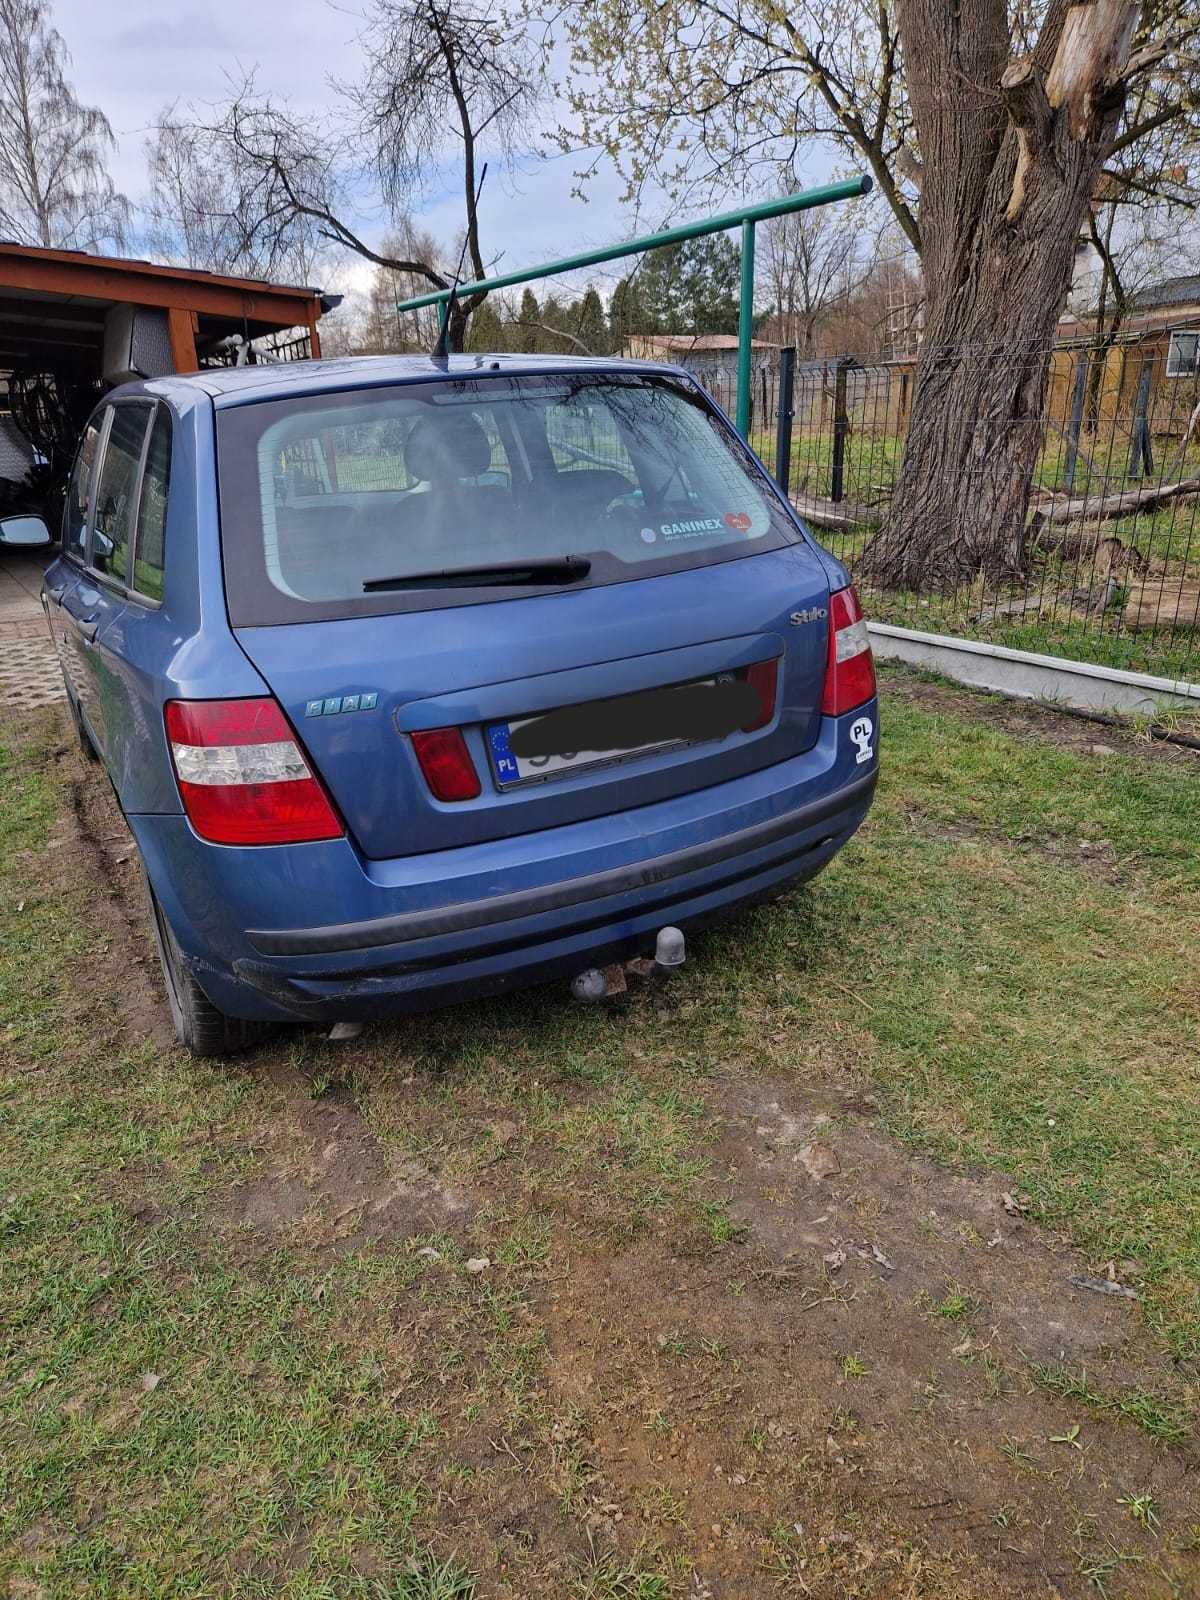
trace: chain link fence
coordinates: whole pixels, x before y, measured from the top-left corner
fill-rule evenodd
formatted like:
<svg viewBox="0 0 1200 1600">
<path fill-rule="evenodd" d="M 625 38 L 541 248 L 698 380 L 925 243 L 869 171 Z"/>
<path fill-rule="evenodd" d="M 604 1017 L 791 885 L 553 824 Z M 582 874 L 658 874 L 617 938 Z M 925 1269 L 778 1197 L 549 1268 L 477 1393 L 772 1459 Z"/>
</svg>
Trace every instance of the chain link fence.
<svg viewBox="0 0 1200 1600">
<path fill-rule="evenodd" d="M 1057 348 L 1046 353 L 1047 388 L 1021 569 L 1001 580 L 965 582 L 952 590 L 881 590 L 860 584 L 869 614 L 876 620 L 1195 681 L 1200 679 L 1200 369 L 1196 329 L 1165 329 L 1144 336 Z M 916 361 L 795 361 L 787 350 L 755 363 L 750 441 L 826 545 L 854 572 L 859 557 L 888 514 L 912 408 Z M 732 415 L 736 382 L 733 371 L 689 362 L 701 382 Z"/>
</svg>

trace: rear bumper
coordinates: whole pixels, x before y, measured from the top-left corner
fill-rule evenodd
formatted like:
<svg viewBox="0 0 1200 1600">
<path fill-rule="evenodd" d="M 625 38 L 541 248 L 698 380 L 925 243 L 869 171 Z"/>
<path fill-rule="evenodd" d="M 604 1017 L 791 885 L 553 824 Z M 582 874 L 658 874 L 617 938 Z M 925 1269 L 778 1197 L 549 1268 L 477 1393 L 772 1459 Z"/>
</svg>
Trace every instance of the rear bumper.
<svg viewBox="0 0 1200 1600">
<path fill-rule="evenodd" d="M 804 755 L 689 796 L 526 836 L 384 862 L 365 862 L 347 841 L 247 850 L 210 846 L 197 839 L 183 817 L 131 817 L 156 892 L 195 975 L 212 1000 L 230 1015 L 268 1019 L 362 1019 L 486 996 L 646 950 L 664 923 L 695 926 L 818 872 L 863 822 L 877 778 L 877 757 L 864 764 L 848 729 L 866 716 L 878 727 L 874 703 L 848 717 L 824 720 L 819 743 Z"/>
<path fill-rule="evenodd" d="M 820 840 L 812 836 L 861 801 L 869 802 L 876 778 L 872 775 L 772 821 L 758 823 L 706 843 L 687 846 L 664 856 L 579 877 L 544 888 L 527 889 L 430 910 L 407 912 L 363 922 L 277 930 L 249 930 L 248 937 L 262 954 L 282 956 L 342 953 L 413 944 L 429 938 L 487 928 L 501 936 L 504 925 L 547 913 L 583 913 L 595 903 L 643 891 L 649 896 L 662 889 L 662 903 L 669 903 L 679 895 L 674 882 L 713 867 L 728 866 L 727 881 L 735 881 L 747 875 L 747 862 L 776 847 L 780 862 L 809 853 Z"/>
</svg>

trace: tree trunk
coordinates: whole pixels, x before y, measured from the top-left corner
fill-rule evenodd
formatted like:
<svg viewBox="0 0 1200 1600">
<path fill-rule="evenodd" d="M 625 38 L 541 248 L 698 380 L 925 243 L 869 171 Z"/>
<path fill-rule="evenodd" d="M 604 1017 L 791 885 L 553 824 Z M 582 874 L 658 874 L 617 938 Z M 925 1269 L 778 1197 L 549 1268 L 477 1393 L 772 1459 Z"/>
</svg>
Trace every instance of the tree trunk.
<svg viewBox="0 0 1200 1600">
<path fill-rule="evenodd" d="M 900 0 L 898 17 L 923 168 L 920 217 L 927 311 L 906 445 L 889 518 L 865 550 L 860 571 L 881 587 L 952 588 L 982 573 L 992 578 L 1023 567 L 1026 510 L 1041 437 L 1049 351 L 1072 275 L 1075 242 L 1099 173 L 1113 142 L 1125 90 L 1120 76 L 1138 9 L 1137 0 L 1098 0 L 1072 6 L 1053 0 L 1038 44 L 1030 56 L 1009 62 L 1007 22 L 1002 0 Z"/>
</svg>

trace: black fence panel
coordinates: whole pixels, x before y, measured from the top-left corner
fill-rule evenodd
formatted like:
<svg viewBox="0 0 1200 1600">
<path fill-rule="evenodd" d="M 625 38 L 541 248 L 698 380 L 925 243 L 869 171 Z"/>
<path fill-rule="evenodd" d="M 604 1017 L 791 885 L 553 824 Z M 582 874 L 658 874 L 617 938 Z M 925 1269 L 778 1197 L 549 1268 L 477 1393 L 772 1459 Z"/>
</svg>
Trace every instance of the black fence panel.
<svg viewBox="0 0 1200 1600">
<path fill-rule="evenodd" d="M 1023 562 L 1002 580 L 977 576 L 952 589 L 881 590 L 859 583 L 865 606 L 874 619 L 1192 681 L 1200 680 L 1200 375 L 1196 343 L 1164 331 L 1148 338 L 1054 349 L 1045 353 L 1046 401 L 1041 418 L 1012 425 L 1037 427 L 1038 441 Z M 843 360 L 795 361 L 790 407 L 783 393 L 787 437 L 780 437 L 780 360 L 762 364 L 755 374 L 750 441 L 822 541 L 854 572 L 860 555 L 889 512 L 911 413 L 916 363 Z M 735 409 L 734 374 L 697 371 L 700 381 L 731 415 Z"/>
</svg>

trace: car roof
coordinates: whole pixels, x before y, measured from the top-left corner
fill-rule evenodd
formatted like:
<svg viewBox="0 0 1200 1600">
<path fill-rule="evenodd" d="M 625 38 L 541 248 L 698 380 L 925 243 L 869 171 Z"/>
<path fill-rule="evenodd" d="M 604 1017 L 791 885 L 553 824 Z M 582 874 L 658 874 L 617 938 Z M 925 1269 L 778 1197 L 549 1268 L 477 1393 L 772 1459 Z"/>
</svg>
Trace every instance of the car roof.
<svg viewBox="0 0 1200 1600">
<path fill-rule="evenodd" d="M 423 355 L 366 356 L 273 363 L 236 368 L 218 368 L 128 386 L 118 393 L 153 392 L 182 405 L 204 393 L 220 408 L 281 398 L 359 388 L 369 388 L 411 382 L 502 373 L 512 376 L 585 372 L 591 374 L 633 372 L 685 376 L 683 369 L 661 363 L 610 358 L 496 353 L 453 355 L 442 360 Z"/>
</svg>

